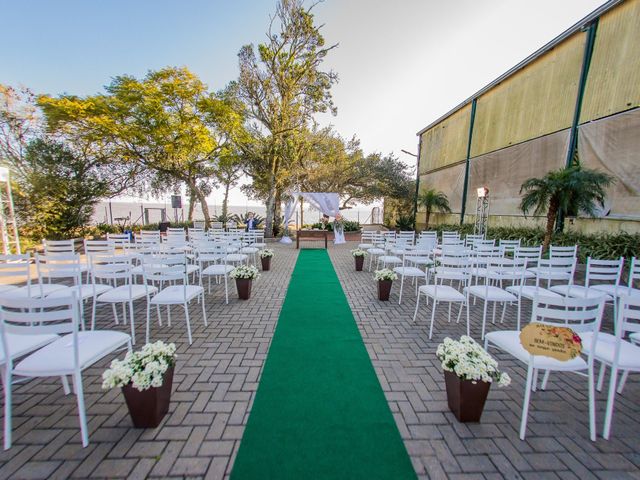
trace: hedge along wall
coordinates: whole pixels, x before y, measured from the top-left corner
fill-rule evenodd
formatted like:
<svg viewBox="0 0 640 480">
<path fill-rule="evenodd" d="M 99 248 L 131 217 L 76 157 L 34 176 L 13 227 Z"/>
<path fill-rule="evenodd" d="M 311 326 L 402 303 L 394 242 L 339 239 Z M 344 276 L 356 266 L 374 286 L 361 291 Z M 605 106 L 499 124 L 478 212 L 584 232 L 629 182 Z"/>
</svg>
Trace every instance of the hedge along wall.
<svg viewBox="0 0 640 480">
<path fill-rule="evenodd" d="M 490 223 L 496 225 L 539 223 L 540 219 L 524 220 L 518 207 L 520 199 L 519 186 L 528 178 L 541 176 L 566 164 L 571 128 L 579 92 L 580 78 L 588 33 L 579 29 L 554 47 L 476 98 L 476 107 L 470 146 L 471 101 L 420 134 L 419 189 L 434 188 L 447 193 L 454 215 L 438 215 L 432 220 L 439 222 L 459 221 L 465 184 L 466 152 L 470 151 L 465 222 L 474 222 L 477 187 L 488 186 L 491 196 Z M 582 102 L 577 134 L 577 144 L 581 158 L 586 166 L 607 171 L 618 179 L 610 194 L 610 202 L 601 214 L 608 214 L 599 221 L 577 219 L 572 228 L 588 231 L 625 229 L 640 232 L 640 134 L 640 30 L 640 0 L 628 0 L 613 7 L 599 18 Z M 417 227 L 424 226 L 424 208 L 418 208 Z"/>
</svg>

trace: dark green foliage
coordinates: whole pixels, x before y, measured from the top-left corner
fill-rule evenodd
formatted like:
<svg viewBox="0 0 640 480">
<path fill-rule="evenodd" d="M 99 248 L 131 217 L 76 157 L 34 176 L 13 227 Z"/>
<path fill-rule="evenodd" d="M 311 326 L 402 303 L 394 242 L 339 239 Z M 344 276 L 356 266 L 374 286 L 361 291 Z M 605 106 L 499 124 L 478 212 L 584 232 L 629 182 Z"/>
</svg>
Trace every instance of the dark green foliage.
<svg viewBox="0 0 640 480">
<path fill-rule="evenodd" d="M 240 224 L 245 225 L 247 224 L 248 220 L 248 214 L 242 214 L 240 215 L 236 214 L 232 214 L 229 218 L 234 221 L 235 221 Z M 256 228 L 261 228 L 261 225 L 264 220 L 264 218 L 259 215 L 255 214 L 254 216 L 255 224 Z"/>
<path fill-rule="evenodd" d="M 409 231 L 413 230 L 414 222 L 414 218 L 413 216 L 405 215 L 401 215 L 397 218 L 396 223 L 396 228 L 402 231 Z"/>
<path fill-rule="evenodd" d="M 358 232 L 362 229 L 358 221 L 353 221 L 343 220 L 343 232 Z M 333 222 L 328 222 L 324 228 L 326 230 L 332 233 L 334 229 Z M 310 228 L 317 229 L 323 229 L 323 225 L 320 221 L 311 225 Z"/>
<path fill-rule="evenodd" d="M 580 263 L 585 263 L 588 256 L 601 259 L 612 259 L 622 256 L 628 258 L 640 256 L 640 234 L 632 234 L 624 232 L 613 234 L 602 233 L 596 234 L 586 234 L 574 232 L 555 233 L 551 239 L 551 244 L 565 246 L 579 245 L 578 254 Z M 522 239 L 522 246 L 537 246 L 543 243 L 545 232 L 542 228 L 518 227 L 488 227 L 487 238 L 504 239 Z M 440 232 L 445 231 L 459 231 L 461 235 L 472 234 L 474 225 L 470 224 L 459 225 L 455 224 L 443 224 L 431 229 Z"/>
</svg>

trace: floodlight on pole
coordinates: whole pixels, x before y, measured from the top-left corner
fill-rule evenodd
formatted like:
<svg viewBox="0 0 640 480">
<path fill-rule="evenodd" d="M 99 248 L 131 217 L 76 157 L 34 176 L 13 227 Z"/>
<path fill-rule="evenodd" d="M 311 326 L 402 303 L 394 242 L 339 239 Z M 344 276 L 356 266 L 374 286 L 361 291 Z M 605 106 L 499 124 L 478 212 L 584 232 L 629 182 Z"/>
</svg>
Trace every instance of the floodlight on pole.
<svg viewBox="0 0 640 480">
<path fill-rule="evenodd" d="M 485 236 L 488 222 L 490 201 L 489 200 L 489 187 L 484 186 L 477 189 L 477 197 L 476 215 L 474 229 L 474 234 Z"/>
<path fill-rule="evenodd" d="M 406 154 L 414 157 L 415 158 L 419 157 L 418 156 L 418 155 L 403 149 L 401 149 L 401 153 L 402 152 Z"/>
</svg>

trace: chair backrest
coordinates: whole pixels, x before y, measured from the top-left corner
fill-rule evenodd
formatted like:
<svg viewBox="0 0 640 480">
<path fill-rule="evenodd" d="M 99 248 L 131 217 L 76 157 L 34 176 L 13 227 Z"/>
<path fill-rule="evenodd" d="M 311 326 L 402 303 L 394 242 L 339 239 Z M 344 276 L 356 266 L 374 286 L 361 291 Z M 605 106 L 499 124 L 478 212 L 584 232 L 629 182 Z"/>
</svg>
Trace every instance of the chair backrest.
<svg viewBox="0 0 640 480">
<path fill-rule="evenodd" d="M 63 254 L 43 255 L 36 253 L 35 256 L 36 264 L 36 268 L 40 283 L 44 283 L 44 279 L 57 279 L 72 278 L 75 285 L 81 284 L 82 270 L 80 260 L 80 255 L 75 253 Z"/>
<path fill-rule="evenodd" d="M 624 257 L 614 260 L 607 260 L 595 259 L 588 257 L 587 261 L 585 281 L 585 286 L 589 287 L 594 280 L 608 284 L 619 285 L 624 265 Z"/>
<path fill-rule="evenodd" d="M 205 221 L 194 221 L 194 228 L 198 228 L 204 230 L 205 228 Z"/>
<path fill-rule="evenodd" d="M 574 257 L 577 257 L 577 251 L 578 247 L 577 245 L 573 246 L 558 246 L 550 245 L 550 258 Z"/>
<path fill-rule="evenodd" d="M 540 259 L 536 271 L 536 284 L 537 286 L 540 279 L 548 279 L 552 280 L 557 279 L 568 281 L 569 284 L 573 284 L 573 279 L 575 272 L 577 261 L 576 257 L 562 257 L 558 258 Z"/>
<path fill-rule="evenodd" d="M 46 255 L 53 255 L 75 253 L 75 240 L 71 239 L 72 240 L 43 240 L 44 251 Z"/>
<path fill-rule="evenodd" d="M 144 279 L 146 284 L 150 283 L 174 282 L 180 280 L 185 287 L 188 283 L 186 255 L 183 254 L 179 255 L 152 255 L 144 257 L 142 266 Z"/>
<path fill-rule="evenodd" d="M 447 236 L 443 235 L 442 240 L 442 245 L 459 245 L 463 246 L 465 245 L 465 241 L 460 239 L 457 235 L 455 236 Z"/>
<path fill-rule="evenodd" d="M 131 238 L 129 234 L 121 233 L 123 234 L 117 234 L 107 233 L 107 240 L 113 242 L 116 247 L 123 247 L 131 243 Z"/>
<path fill-rule="evenodd" d="M 415 231 L 401 231 L 397 233 L 396 238 L 410 239 L 411 243 L 413 243 L 415 239 Z"/>
<path fill-rule="evenodd" d="M 511 281 L 515 284 L 519 282 L 520 286 L 525 284 L 528 263 L 526 259 L 511 259 L 500 256 L 488 259 L 486 274 L 487 279 L 492 280 L 502 280 Z"/>
<path fill-rule="evenodd" d="M 0 278 L 5 278 L 10 279 L 10 283 L 20 283 L 26 281 L 29 286 L 31 282 L 30 268 L 31 262 L 31 258 L 29 254 L 9 254 L 5 255 L 0 255 Z"/>
<path fill-rule="evenodd" d="M 620 338 L 624 337 L 627 332 L 640 332 L 640 296 L 621 295 L 618 310 L 618 317 L 616 321 L 616 335 Z"/>
<path fill-rule="evenodd" d="M 208 236 L 206 232 L 202 230 L 189 229 L 188 237 L 189 241 L 193 243 L 193 242 L 202 240 L 208 238 Z"/>
<path fill-rule="evenodd" d="M 361 236 L 360 243 L 371 243 L 373 236 L 375 232 L 371 230 L 365 230 L 361 232 Z"/>
<path fill-rule="evenodd" d="M 570 328 L 579 333 L 588 332 L 594 332 L 594 340 L 600 328 L 604 306 L 604 297 L 586 298 L 536 296 L 533 301 L 531 321 L 551 325 L 566 327 Z M 593 352 L 593 348 L 589 350 Z"/>
<path fill-rule="evenodd" d="M 419 238 L 425 238 L 423 237 L 432 238 L 436 241 L 437 244 L 437 237 L 438 239 L 437 232 L 438 231 L 430 231 L 426 230 L 421 232 L 420 231 Z"/>
<path fill-rule="evenodd" d="M 462 280 L 465 286 L 468 284 L 471 277 L 471 264 L 466 250 L 452 250 L 448 252 L 443 252 L 439 259 L 439 266 L 435 269 L 434 282 L 436 284 L 440 281 L 455 279 L 456 280 Z"/>
<path fill-rule="evenodd" d="M 87 260 L 90 255 L 97 254 L 115 254 L 116 243 L 112 240 L 84 240 L 84 251 L 87 256 Z"/>
<path fill-rule="evenodd" d="M 132 263 L 134 255 L 96 255 L 92 257 L 92 263 L 91 272 L 94 282 L 98 280 L 106 280 L 110 283 L 120 280 L 124 280 L 124 284 L 131 283 L 132 275 Z"/>
<path fill-rule="evenodd" d="M 237 227 L 237 222 L 236 222 L 232 220 L 228 220 L 225 225 L 227 229 L 228 230 L 232 229 L 236 229 Z"/>
<path fill-rule="evenodd" d="M 495 247 L 495 239 L 477 239 L 472 241 L 471 245 L 470 246 L 467 242 L 467 246 L 469 246 L 473 248 L 474 249 L 491 248 Z"/>
<path fill-rule="evenodd" d="M 416 249 L 422 252 L 427 252 L 432 253 L 433 249 L 437 248 L 437 238 L 430 236 L 424 236 L 418 238 L 415 245 Z"/>
<path fill-rule="evenodd" d="M 499 246 L 503 247 L 505 252 L 508 253 L 515 253 L 516 249 L 520 247 L 521 241 L 520 239 L 514 240 L 508 240 L 500 239 L 499 244 Z"/>
<path fill-rule="evenodd" d="M 442 238 L 448 237 L 449 238 L 454 238 L 459 239 L 460 237 L 460 233 L 456 231 L 442 231 L 442 235 L 441 233 Z"/>
<path fill-rule="evenodd" d="M 135 235 L 135 243 L 142 243 L 147 244 L 160 243 L 161 239 L 160 231 L 147 231 L 143 230 Z"/>
<path fill-rule="evenodd" d="M 215 221 L 217 222 L 211 222 L 211 229 L 216 230 L 222 230 L 224 229 L 224 225 L 223 222 L 219 222 Z"/>
<path fill-rule="evenodd" d="M 533 267 L 537 266 L 542 254 L 542 246 L 534 247 L 521 247 L 517 247 L 514 253 L 514 258 L 518 259 L 522 258 L 527 259 L 527 263 L 529 267 Z"/>
<path fill-rule="evenodd" d="M 227 250 L 228 244 L 225 242 L 203 242 L 195 246 L 196 259 L 199 263 L 215 261 L 222 264 L 227 264 Z"/>
<path fill-rule="evenodd" d="M 166 231 L 167 234 L 186 234 L 185 228 L 183 227 L 168 227 Z"/>
<path fill-rule="evenodd" d="M 78 338 L 78 328 L 79 320 L 78 302 L 74 291 L 71 291 L 69 296 L 58 298 L 38 298 L 10 297 L 0 298 L 0 329 L 5 353 L 11 350 L 6 333 L 24 335 L 61 334 L 72 334 L 72 339 L 69 346 L 73 347 L 73 369 L 79 369 Z M 7 359 L 10 367 L 12 361 L 9 355 Z"/>
</svg>

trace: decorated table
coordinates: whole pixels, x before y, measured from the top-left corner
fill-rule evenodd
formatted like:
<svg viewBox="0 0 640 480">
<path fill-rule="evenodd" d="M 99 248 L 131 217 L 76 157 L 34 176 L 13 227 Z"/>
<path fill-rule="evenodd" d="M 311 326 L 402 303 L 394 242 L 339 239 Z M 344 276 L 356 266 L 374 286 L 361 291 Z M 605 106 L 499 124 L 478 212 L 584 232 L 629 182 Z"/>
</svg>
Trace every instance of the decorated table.
<svg viewBox="0 0 640 480">
<path fill-rule="evenodd" d="M 312 238 L 310 239 L 324 238 L 324 248 L 327 249 L 328 243 L 328 230 L 308 229 L 298 229 L 296 237 L 296 248 L 299 249 L 300 247 L 300 239 L 303 238 Z"/>
</svg>

